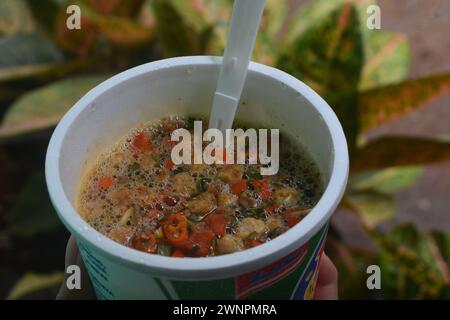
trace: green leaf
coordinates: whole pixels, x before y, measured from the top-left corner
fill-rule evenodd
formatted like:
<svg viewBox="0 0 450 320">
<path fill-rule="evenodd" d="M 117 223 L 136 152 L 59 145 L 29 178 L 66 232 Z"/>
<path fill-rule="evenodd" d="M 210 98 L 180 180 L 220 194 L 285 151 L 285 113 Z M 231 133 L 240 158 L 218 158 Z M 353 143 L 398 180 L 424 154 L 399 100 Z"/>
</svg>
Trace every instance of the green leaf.
<svg viewBox="0 0 450 320">
<path fill-rule="evenodd" d="M 156 36 L 165 57 L 199 54 L 201 51 L 201 45 L 199 37 L 194 28 L 190 24 L 185 22 L 171 3 L 166 0 L 152 0 L 152 6 L 156 21 Z"/>
<path fill-rule="evenodd" d="M 223 55 L 228 33 L 229 25 L 230 18 L 231 18 L 233 2 L 232 0 L 223 0 L 221 1 L 207 1 L 206 6 L 207 10 L 212 18 L 213 30 L 208 43 L 207 42 L 205 53 L 213 55 Z"/>
<path fill-rule="evenodd" d="M 267 37 L 273 41 L 276 41 L 276 37 L 278 33 L 281 29 L 284 23 L 288 10 L 288 6 L 286 0 L 267 0 L 266 3 L 264 12 L 261 21 L 260 28 L 260 32 L 263 32 L 267 34 Z"/>
<path fill-rule="evenodd" d="M 286 36 L 286 46 L 291 46 L 297 39 L 301 37 L 310 29 L 314 29 L 318 24 L 335 10 L 346 3 L 352 3 L 356 9 L 360 24 L 360 29 L 365 59 L 364 67 L 359 86 L 364 90 L 378 86 L 397 82 L 404 79 L 408 71 L 410 59 L 410 51 L 408 43 L 406 39 L 403 35 L 377 30 L 371 30 L 367 28 L 366 23 L 368 17 L 367 8 L 372 5 L 376 4 L 376 0 L 315 0 L 300 8 L 292 17 Z"/>
<path fill-rule="evenodd" d="M 49 231 L 61 225 L 49 199 L 44 176 L 41 172 L 32 176 L 25 184 L 17 198 L 15 207 L 12 210 L 8 220 L 8 229 L 11 235 L 22 237 L 30 237 L 36 234 Z"/>
<path fill-rule="evenodd" d="M 292 44 L 280 58 L 278 62 L 278 67 L 304 81 L 324 97 L 334 110 L 342 123 L 349 145 L 352 154 L 358 130 L 357 107 L 357 92 L 360 74 L 363 64 L 363 45 L 360 26 L 357 11 L 351 4 L 348 3 L 331 12 L 331 14 L 309 28 L 299 37 Z"/>
<path fill-rule="evenodd" d="M 56 272 L 49 274 L 39 274 L 28 272 L 23 276 L 19 279 L 12 289 L 7 298 L 7 299 L 12 300 L 23 298 L 37 291 L 55 287 L 59 286 L 63 280 L 64 276 L 62 272 Z"/>
<path fill-rule="evenodd" d="M 274 40 L 265 32 L 259 32 L 255 42 L 251 60 L 268 65 L 275 65 L 277 58 L 277 50 L 275 46 Z"/>
<path fill-rule="evenodd" d="M 358 106 L 358 113 L 361 130 L 366 130 L 374 128 L 399 117 L 418 108 L 428 102 L 450 92 L 450 74 L 449 72 L 403 82 L 401 83 L 378 88 L 361 93 L 359 97 Z"/>
<path fill-rule="evenodd" d="M 345 198 L 345 203 L 356 212 L 358 213 L 365 226 L 371 229 L 381 222 L 389 219 L 394 216 L 396 208 L 394 200 L 390 195 L 384 194 L 368 190 L 370 191 L 356 192 L 347 192 Z"/>
<path fill-rule="evenodd" d="M 81 9 L 84 15 L 93 25 L 99 29 L 101 33 L 113 43 L 120 46 L 130 46 L 150 43 L 153 36 L 153 30 L 139 24 L 130 19 L 114 16 L 105 16 L 97 13 L 86 5 L 83 5 Z"/>
<path fill-rule="evenodd" d="M 125 17 L 129 18 L 133 18 L 137 16 L 141 10 L 145 0 L 113 0 L 115 1 L 107 0 L 81 0 L 81 2 L 88 5 L 92 8 L 98 13 L 107 16 Z M 74 0 L 68 0 L 67 3 L 72 4 Z"/>
<path fill-rule="evenodd" d="M 13 103 L 4 116 L 3 121 L 0 127 L 0 140 L 19 135 L 49 128 L 55 125 L 66 111 L 89 90 L 102 81 L 107 78 L 105 75 L 97 75 L 93 76 L 78 76 L 61 80 L 37 89 L 26 94 Z"/>
<path fill-rule="evenodd" d="M 388 194 L 398 192 L 412 185 L 423 172 L 423 168 L 419 166 L 410 166 L 406 167 L 394 167 L 381 170 L 376 170 L 364 172 L 355 175 L 351 175 L 348 185 L 348 189 L 352 191 L 362 191 L 373 190 L 379 193 L 383 193 Z"/>
<path fill-rule="evenodd" d="M 347 4 L 334 11 L 320 22 L 316 27 L 309 29 L 288 48 L 286 54 L 282 56 L 279 62 L 280 67 L 286 71 L 304 80 L 310 84 L 321 94 L 329 94 L 333 90 L 356 90 L 357 84 L 359 80 L 359 73 L 363 63 L 363 56 L 361 36 L 359 29 L 359 24 L 355 9 L 350 5 Z"/>
<path fill-rule="evenodd" d="M 430 297 L 437 297 L 442 290 L 449 286 L 448 265 L 444 266 L 438 264 L 441 259 L 436 255 L 441 253 L 436 251 L 436 243 L 429 233 L 420 232 L 412 225 L 402 225 L 395 228 L 387 233 L 382 233 L 375 230 L 370 231 L 371 236 L 377 243 L 381 250 L 381 254 L 386 256 L 387 259 L 391 260 L 396 267 L 404 272 L 407 277 L 406 281 L 411 281 L 415 283 Z"/>
<path fill-rule="evenodd" d="M 27 65 L 33 65 L 59 62 L 63 60 L 62 54 L 52 41 L 43 35 L 38 33 L 29 34 L 21 33 L 0 38 L 0 68 L 8 68 Z"/>
<path fill-rule="evenodd" d="M 368 265 L 378 264 L 376 253 L 363 247 L 355 247 L 347 244 L 337 237 L 329 234 L 327 238 L 327 242 L 326 251 L 337 268 L 339 277 L 339 297 L 346 299 L 356 298 L 361 299 L 371 298 L 369 290 L 367 290 L 366 282 L 367 278 L 366 270 Z"/>
<path fill-rule="evenodd" d="M 28 33 L 32 32 L 35 28 L 34 22 L 30 11 L 26 3 L 22 0 L 2 0 L 0 3 L 0 35 L 12 35 L 19 32 Z"/>
<path fill-rule="evenodd" d="M 4 69 L 0 69 L 0 103 L 6 101 L 10 102 L 22 94 L 50 81 L 54 81 L 60 78 L 75 74 L 90 72 L 94 71 L 99 64 L 99 59 L 92 57 L 94 58 L 82 59 L 76 59 L 65 62 L 34 65 L 30 65 L 8 68 Z"/>
<path fill-rule="evenodd" d="M 285 0 L 268 0 L 267 2 L 261 19 L 259 31 L 256 39 L 252 56 L 252 60 L 268 65 L 275 65 L 277 58 L 278 50 L 276 46 L 280 39 L 277 35 L 283 25 L 288 8 Z"/>
<path fill-rule="evenodd" d="M 185 23 L 191 27 L 198 33 L 204 32 L 206 29 L 210 27 L 212 23 L 212 19 L 208 11 L 204 0 L 168 0 L 173 8 Z"/>
<path fill-rule="evenodd" d="M 80 56 L 86 56 L 94 54 L 94 50 L 100 47 L 106 50 L 109 43 L 104 41 L 105 38 L 114 45 L 122 47 L 144 45 L 149 45 L 153 39 L 154 33 L 153 27 L 141 25 L 139 20 L 135 16 L 141 11 L 143 2 L 142 0 L 126 1 L 122 0 L 118 1 L 106 1 L 74 0 L 69 3 L 78 5 L 82 13 L 80 30 L 68 30 L 65 25 L 67 17 L 66 6 L 62 6 L 57 15 L 55 27 L 55 37 L 59 45 L 66 50 Z"/>
<path fill-rule="evenodd" d="M 64 8 L 66 9 L 70 3 L 68 3 L 64 0 L 25 0 L 32 13 L 33 21 L 34 19 L 41 29 L 50 34 L 54 29 L 56 18 L 58 13 L 63 5 L 65 5 Z M 68 16 L 66 13 L 66 17 Z"/>
<path fill-rule="evenodd" d="M 94 49 L 98 39 L 98 30 L 92 21 L 83 14 L 81 14 L 80 29 L 69 30 L 66 25 L 67 16 L 66 9 L 67 7 L 62 6 L 56 14 L 52 34 L 55 41 L 58 45 L 60 47 L 66 51 L 71 53 L 80 57 L 85 57 L 94 53 Z M 81 3 L 77 1 L 72 4 L 80 5 Z"/>
<path fill-rule="evenodd" d="M 425 164 L 446 161 L 450 160 L 450 143 L 442 140 L 434 139 L 407 137 L 383 137 L 368 143 L 356 152 L 351 163 L 351 169 L 354 171 L 371 170 L 389 167 Z"/>
<path fill-rule="evenodd" d="M 404 80 L 408 73 L 410 65 L 411 56 L 409 44 L 406 37 L 400 34 L 377 30 L 368 34 L 365 44 L 365 53 L 366 55 L 364 67 L 362 71 L 359 87 L 362 91 L 399 82 L 399 81 Z"/>
<path fill-rule="evenodd" d="M 364 33 L 370 31 L 366 26 L 365 22 L 368 16 L 366 12 L 368 6 L 376 3 L 376 0 L 315 0 L 300 8 L 295 12 L 287 29 L 288 30 L 285 38 L 286 44 L 290 45 L 310 29 L 314 28 L 325 18 L 338 8 L 345 4 L 352 4 L 356 8 L 359 20 L 361 21 L 361 32 Z"/>
<path fill-rule="evenodd" d="M 434 231 L 433 233 L 432 231 L 432 236 L 436 244 L 438 252 L 435 254 L 440 257 L 438 259 L 439 263 L 444 264 L 442 265 L 447 265 L 447 270 L 450 265 L 450 232 L 442 232 Z"/>
</svg>

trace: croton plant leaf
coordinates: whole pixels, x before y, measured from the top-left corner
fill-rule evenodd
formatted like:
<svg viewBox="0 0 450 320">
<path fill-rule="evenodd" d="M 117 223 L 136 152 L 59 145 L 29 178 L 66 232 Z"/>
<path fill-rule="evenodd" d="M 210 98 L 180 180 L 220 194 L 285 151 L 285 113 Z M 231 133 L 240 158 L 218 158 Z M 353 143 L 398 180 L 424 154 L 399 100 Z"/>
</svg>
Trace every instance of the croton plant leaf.
<svg viewBox="0 0 450 320">
<path fill-rule="evenodd" d="M 24 0 L 2 0 L 0 3 L 0 35 L 12 35 L 19 32 L 26 33 L 30 33 L 35 29 L 35 25 L 30 11 L 27 4 Z"/>
<path fill-rule="evenodd" d="M 223 55 L 224 49 L 226 44 L 233 4 L 233 0 L 212 1 L 206 1 L 206 7 L 209 14 L 212 18 L 212 33 L 208 43 L 205 49 L 205 54 L 218 55 Z"/>
<path fill-rule="evenodd" d="M 54 28 L 52 34 L 55 41 L 60 47 L 66 51 L 81 57 L 85 57 L 93 51 L 96 41 L 98 32 L 97 27 L 83 13 L 80 18 L 80 29 L 71 30 L 67 29 L 66 25 L 67 15 L 65 7 L 60 7 L 55 19 Z"/>
<path fill-rule="evenodd" d="M 66 111 L 89 90 L 102 81 L 107 77 L 104 75 L 96 75 L 94 76 L 77 76 L 58 81 L 32 91 L 20 97 L 7 111 L 0 126 L 0 140 L 13 137 L 19 135 L 49 128 L 55 125 Z"/>
<path fill-rule="evenodd" d="M 415 165 L 440 162 L 450 160 L 450 143 L 444 140 L 423 138 L 395 136 L 389 137 L 383 137 L 368 143 L 363 147 L 356 151 L 351 163 L 351 168 L 353 172 L 357 171 L 378 169 L 382 168 L 398 166 Z"/>
<path fill-rule="evenodd" d="M 288 6 L 286 0 L 266 0 L 265 9 L 261 20 L 260 27 L 260 31 L 266 33 L 269 38 L 275 42 L 278 40 L 277 37 L 278 32 L 280 31 L 284 23 L 286 15 L 288 11 Z"/>
<path fill-rule="evenodd" d="M 379 193 L 373 190 L 359 191 L 346 192 L 344 201 L 346 205 L 359 215 L 364 225 L 369 228 L 372 228 L 381 222 L 389 219 L 394 216 L 396 209 L 395 202 L 391 195 Z"/>
<path fill-rule="evenodd" d="M 361 130 L 367 130 L 378 126 L 418 108 L 430 101 L 450 92 L 450 74 L 449 72 L 407 81 L 401 83 L 373 89 L 360 94 L 358 104 L 358 111 Z"/>
<path fill-rule="evenodd" d="M 440 248 L 443 257 L 448 265 L 450 265 L 450 232 L 445 232 L 447 233 L 441 232 L 439 232 L 435 231 L 437 232 L 432 232 L 432 235 Z"/>
<path fill-rule="evenodd" d="M 19 66 L 51 63 L 55 62 L 59 62 L 63 60 L 63 56 L 61 52 L 51 40 L 42 34 L 38 33 L 18 33 L 13 35 L 2 37 L 0 39 L 0 70 L 6 68 L 10 68 Z"/>
<path fill-rule="evenodd" d="M 43 173 L 38 173 L 30 177 L 19 194 L 15 206 L 8 217 L 8 230 L 11 235 L 22 237 L 30 237 L 42 232 L 46 232 L 55 228 L 61 225 L 53 208 L 48 197 L 48 193 L 46 188 L 45 179 Z"/>
<path fill-rule="evenodd" d="M 315 25 L 306 30 L 281 56 L 278 62 L 278 67 L 303 80 L 325 98 L 338 116 L 344 128 L 352 154 L 358 130 L 357 109 L 357 89 L 364 58 L 361 32 L 357 12 L 352 4 L 346 3 L 321 20 L 321 23 Z"/>
<path fill-rule="evenodd" d="M 267 0 L 265 8 L 261 20 L 259 29 L 254 46 L 252 60 L 268 65 L 275 65 L 277 58 L 277 50 L 276 46 L 281 42 L 280 37 L 278 37 L 278 33 L 281 29 L 284 23 L 285 16 L 288 9 L 287 2 L 284 0 Z"/>
<path fill-rule="evenodd" d="M 426 232 L 419 232 L 413 225 L 401 225 L 386 233 L 371 229 L 370 233 L 380 248 L 381 254 L 389 260 L 400 270 L 405 273 L 409 280 L 415 283 L 430 297 L 436 297 L 440 291 L 448 287 L 450 283 L 450 279 L 448 271 L 448 265 L 443 258 L 443 254 L 438 244 L 432 236 Z"/>
<path fill-rule="evenodd" d="M 393 167 L 380 170 L 372 170 L 354 174 L 350 176 L 347 189 L 351 191 L 355 191 L 359 192 L 364 191 L 373 190 L 379 193 L 389 194 L 398 192 L 412 185 L 423 172 L 423 168 L 420 166 L 405 166 L 403 167 Z"/>
<path fill-rule="evenodd" d="M 42 81 L 58 78 L 75 72 L 85 72 L 92 69 L 98 60 L 96 59 L 72 59 L 72 60 L 60 62 L 31 65 L 27 65 L 10 68 L 6 68 L 0 69 L 0 86 L 7 85 L 12 85 L 16 84 L 18 86 L 25 85 L 25 90 L 27 87 L 26 83 Z"/>
<path fill-rule="evenodd" d="M 359 299 L 372 298 L 371 294 L 376 290 L 368 290 L 366 285 L 367 275 L 366 271 L 368 265 L 378 264 L 378 257 L 376 253 L 366 248 L 350 246 L 339 238 L 330 233 L 328 236 L 325 250 L 331 258 L 339 272 L 339 297 L 358 297 Z"/>
<path fill-rule="evenodd" d="M 113 43 L 120 46 L 131 46 L 149 43 L 152 39 L 153 35 L 153 30 L 139 24 L 132 20 L 116 16 L 104 16 L 97 13 L 86 6 L 82 7 L 83 13 L 102 34 Z"/>
<path fill-rule="evenodd" d="M 300 7 L 294 14 L 289 24 L 285 38 L 286 44 L 291 44 L 304 34 L 308 29 L 313 28 L 334 11 L 344 4 L 351 4 L 356 8 L 359 21 L 361 22 L 365 22 L 368 16 L 367 11 L 368 6 L 375 4 L 376 0 L 316 0 L 310 2 L 304 6 Z M 361 33 L 369 32 L 369 30 L 365 24 L 361 24 Z"/>
<path fill-rule="evenodd" d="M 334 11 L 328 16 L 321 20 L 321 23 L 309 29 L 290 46 L 280 58 L 279 67 L 310 84 L 319 94 L 326 95 L 335 90 L 347 92 L 347 91 L 356 89 L 359 78 L 359 71 L 362 67 L 363 61 L 363 56 L 361 35 L 359 31 L 359 22 L 357 16 L 356 11 L 352 5 L 347 4 Z"/>
<path fill-rule="evenodd" d="M 82 2 L 88 4 L 92 8 L 98 13 L 102 15 L 111 16 L 133 18 L 137 16 L 142 8 L 145 0 L 82 0 Z"/>
<path fill-rule="evenodd" d="M 365 63 L 362 72 L 359 87 L 362 91 L 399 82 L 405 79 L 409 70 L 411 57 L 409 44 L 406 37 L 401 34 L 377 30 L 369 33 L 368 38 L 365 42 Z"/>
<path fill-rule="evenodd" d="M 139 23 L 137 16 L 140 12 L 144 1 L 140 0 L 124 1 L 126 0 L 107 1 L 75 0 L 73 1 L 67 1 L 67 5 L 71 4 L 75 4 L 79 6 L 82 13 L 81 18 L 81 29 L 68 30 L 65 25 L 68 16 L 66 12 L 67 6 L 61 6 L 57 16 L 54 31 L 55 38 L 59 45 L 66 50 L 79 56 L 86 56 L 93 53 L 100 38 L 104 37 L 116 46 L 133 46 L 137 45 L 148 44 L 153 36 L 153 30 Z"/>
<path fill-rule="evenodd" d="M 31 87 L 33 80 L 42 80 L 51 71 L 61 74 L 63 70 L 68 70 L 64 68 L 60 70 L 55 70 L 64 64 L 64 58 L 62 53 L 52 41 L 42 33 L 35 32 L 29 33 L 20 32 L 12 35 L 0 37 L 0 101 L 9 101 Z"/>
<path fill-rule="evenodd" d="M 35 292 L 42 290 L 59 286 L 63 280 L 64 276 L 62 272 L 56 272 L 49 274 L 38 274 L 31 272 L 29 272 L 24 275 L 17 281 L 8 295 L 7 299 L 11 300 L 15 300 L 23 298 Z"/>
<path fill-rule="evenodd" d="M 204 32 L 208 28 L 212 25 L 212 18 L 209 13 L 206 5 L 204 0 L 168 0 L 176 12 L 181 16 L 183 21 L 194 29 L 198 33 Z"/>
<path fill-rule="evenodd" d="M 57 15 L 64 4 L 66 9 L 68 5 L 65 0 L 25 0 L 32 14 L 33 20 L 40 30 L 45 31 L 48 35 L 52 33 L 54 29 Z"/>
<path fill-rule="evenodd" d="M 94 58 L 80 59 L 76 59 L 55 63 L 22 66 L 12 68 L 0 69 L 0 103 L 4 101 L 8 101 L 10 102 L 25 92 L 49 82 L 72 75 L 94 71 L 99 65 L 99 59 L 92 57 Z"/>
<path fill-rule="evenodd" d="M 353 4 L 357 11 L 360 24 L 360 28 L 365 58 L 363 71 L 361 76 L 360 87 L 361 90 L 366 90 L 377 86 L 390 84 L 404 79 L 408 71 L 410 60 L 410 50 L 406 37 L 400 34 L 378 30 L 372 30 L 366 27 L 366 22 L 369 16 L 367 9 L 372 5 L 376 4 L 376 0 L 337 0 L 333 1 L 325 0 L 312 1 L 306 5 L 301 7 L 292 17 L 285 39 L 286 45 L 291 45 L 309 29 L 313 28 L 334 11 L 345 3 L 349 3 Z"/>
<path fill-rule="evenodd" d="M 200 54 L 202 45 L 201 40 L 195 29 L 190 22 L 186 22 L 170 1 L 162 0 L 155 0 L 151 2 L 156 21 L 156 37 L 165 57 L 169 57 L 187 55 Z"/>
</svg>

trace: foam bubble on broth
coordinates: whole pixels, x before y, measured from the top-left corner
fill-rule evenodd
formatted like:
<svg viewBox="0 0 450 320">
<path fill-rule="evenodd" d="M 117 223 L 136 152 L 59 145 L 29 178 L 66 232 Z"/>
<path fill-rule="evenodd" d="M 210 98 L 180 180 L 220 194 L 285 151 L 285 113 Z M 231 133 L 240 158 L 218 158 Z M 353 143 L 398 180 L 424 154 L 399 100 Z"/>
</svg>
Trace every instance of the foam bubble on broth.
<svg viewBox="0 0 450 320">
<path fill-rule="evenodd" d="M 196 198 L 199 194 L 184 195 L 177 193 L 174 188 L 174 176 L 181 173 L 187 173 L 195 181 L 197 188 L 204 178 L 210 179 L 207 190 L 202 193 L 214 193 L 217 201 L 219 195 L 210 190 L 220 189 L 219 193 L 230 194 L 233 186 L 217 179 L 218 174 L 225 166 L 213 165 L 181 165 L 169 170 L 165 169 L 165 163 L 170 160 L 170 152 L 173 145 L 164 140 L 171 131 L 179 127 L 192 128 L 192 120 L 179 116 L 175 116 L 152 123 L 148 123 L 134 129 L 105 153 L 101 154 L 95 164 L 87 170 L 81 182 L 77 200 L 77 208 L 84 220 L 101 233 L 126 246 L 132 246 L 132 239 L 142 234 L 160 234 L 162 225 L 172 213 L 181 212 L 189 218 L 190 234 L 205 228 L 205 222 L 193 220 L 194 213 L 187 210 L 190 201 Z M 305 151 L 294 143 L 292 139 L 282 134 L 280 144 L 280 168 L 277 175 L 265 177 L 270 181 L 271 189 L 284 188 L 299 189 L 300 197 L 294 205 L 310 209 L 316 204 L 322 193 L 320 174 L 316 166 Z M 241 193 L 236 207 L 225 208 L 226 214 L 232 216 L 227 224 L 226 235 L 236 237 L 236 231 L 243 219 L 250 217 L 244 205 L 241 204 Z M 136 152 L 132 139 L 140 133 L 145 133 L 150 139 L 151 150 L 147 152 Z M 255 197 L 257 205 L 265 205 L 264 210 L 270 206 L 255 195 L 257 192 L 251 182 L 256 178 L 247 178 L 250 197 Z M 257 220 L 266 222 L 274 216 L 259 208 L 255 208 Z M 217 248 L 223 236 L 216 236 L 213 241 L 209 255 L 219 254 Z M 163 246 L 170 246 L 169 255 L 177 249 L 163 237 L 158 239 L 158 249 Z M 283 232 L 288 229 L 286 214 L 289 208 L 277 214 L 283 222 Z M 258 171 L 259 165 L 247 165 L 243 166 L 245 173 Z M 113 183 L 107 187 L 98 187 L 104 177 L 112 178 Z M 268 241 L 274 237 L 267 231 L 257 239 L 261 242 Z M 131 207 L 133 213 L 125 224 L 120 223 L 124 215 Z M 161 195 L 174 198 L 168 200 L 169 205 L 163 201 Z M 220 207 L 208 214 L 216 214 Z"/>
</svg>

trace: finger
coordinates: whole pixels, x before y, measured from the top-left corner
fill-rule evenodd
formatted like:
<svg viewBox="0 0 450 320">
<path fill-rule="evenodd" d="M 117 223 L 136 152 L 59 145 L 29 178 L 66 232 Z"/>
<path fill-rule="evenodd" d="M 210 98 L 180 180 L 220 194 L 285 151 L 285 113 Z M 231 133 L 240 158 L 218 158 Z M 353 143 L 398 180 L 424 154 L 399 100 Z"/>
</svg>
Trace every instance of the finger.
<svg viewBox="0 0 450 320">
<path fill-rule="evenodd" d="M 319 268 L 319 273 L 317 282 L 316 287 L 314 299 L 321 300 L 338 300 L 338 273 L 336 268 L 333 263 L 327 255 L 323 253 L 320 263 Z"/>
<path fill-rule="evenodd" d="M 66 247 L 65 264 L 65 270 L 67 270 L 67 267 L 71 265 L 75 265 L 79 266 L 80 270 L 80 277 L 81 289 L 75 289 L 69 290 L 67 286 L 67 280 L 70 274 L 64 273 L 64 279 L 57 295 L 56 299 L 95 299 L 95 293 L 93 289 L 86 269 L 83 261 L 80 254 L 74 237 L 72 235 L 68 242 Z"/>
</svg>

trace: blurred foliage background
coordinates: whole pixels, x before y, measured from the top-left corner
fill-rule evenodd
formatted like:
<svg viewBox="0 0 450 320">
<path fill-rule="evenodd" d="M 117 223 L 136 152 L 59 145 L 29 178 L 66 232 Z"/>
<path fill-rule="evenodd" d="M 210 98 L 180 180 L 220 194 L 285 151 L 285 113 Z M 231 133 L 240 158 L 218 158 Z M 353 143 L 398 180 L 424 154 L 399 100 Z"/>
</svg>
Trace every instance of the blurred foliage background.
<svg viewBox="0 0 450 320">
<path fill-rule="evenodd" d="M 411 59 L 410 43 L 405 35 L 384 30 L 370 30 L 366 27 L 367 9 L 376 0 L 313 0 L 293 11 L 292 1 L 268 0 L 257 39 L 253 60 L 280 68 L 306 82 L 328 101 L 342 122 L 350 146 L 351 178 L 342 204 L 332 222 L 327 249 L 340 270 L 340 298 L 399 299 L 450 298 L 450 232 L 441 229 L 419 228 L 415 223 L 397 223 L 386 227 L 385 222 L 392 220 L 397 210 L 395 195 L 414 184 L 422 174 L 424 165 L 450 160 L 450 136 L 383 135 L 373 139 L 366 133 L 414 111 L 450 91 L 450 72 L 430 74 L 420 78 L 407 80 Z M 64 113 L 87 91 L 110 75 L 142 63 L 173 56 L 205 54 L 222 55 L 233 1 L 222 0 L 1 0 L 0 5 L 0 238 L 0 297 L 13 299 L 28 298 L 53 298 L 62 279 L 65 245 L 69 235 L 59 222 L 48 198 L 43 172 L 46 147 L 53 128 Z M 368 291 L 366 285 L 366 267 L 372 264 L 380 265 L 382 272 L 382 290 Z M 82 14 L 82 30 L 66 29 L 67 7 L 71 4 L 79 4 Z M 349 241 L 348 230 L 340 217 L 343 210 L 352 214 L 352 221 L 364 235 L 364 241 Z"/>
</svg>

